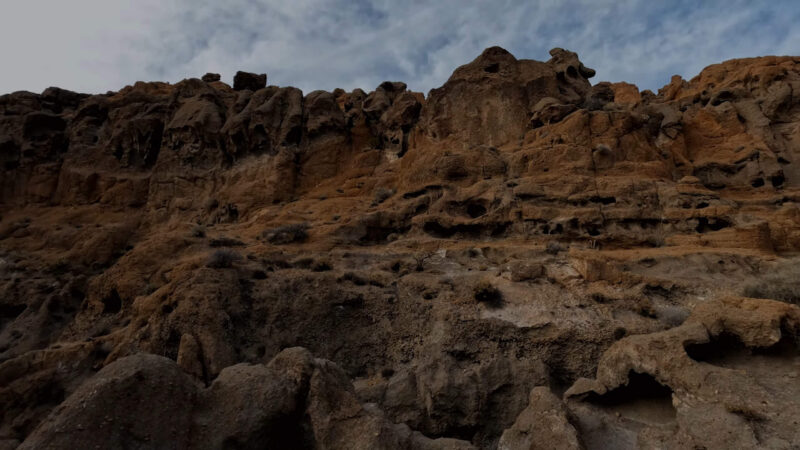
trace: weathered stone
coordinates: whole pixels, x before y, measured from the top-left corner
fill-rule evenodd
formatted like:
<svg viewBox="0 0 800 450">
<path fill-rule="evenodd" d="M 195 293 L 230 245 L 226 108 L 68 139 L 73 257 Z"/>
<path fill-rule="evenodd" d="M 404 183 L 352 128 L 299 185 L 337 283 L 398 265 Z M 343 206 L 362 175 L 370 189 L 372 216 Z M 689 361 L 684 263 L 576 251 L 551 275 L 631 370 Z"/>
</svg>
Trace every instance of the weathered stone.
<svg viewBox="0 0 800 450">
<path fill-rule="evenodd" d="M 256 91 L 265 88 L 267 83 L 267 74 L 258 74 L 240 71 L 239 71 L 234 75 L 233 85 L 233 89 L 238 91 L 243 90 L 247 90 Z"/>
</svg>

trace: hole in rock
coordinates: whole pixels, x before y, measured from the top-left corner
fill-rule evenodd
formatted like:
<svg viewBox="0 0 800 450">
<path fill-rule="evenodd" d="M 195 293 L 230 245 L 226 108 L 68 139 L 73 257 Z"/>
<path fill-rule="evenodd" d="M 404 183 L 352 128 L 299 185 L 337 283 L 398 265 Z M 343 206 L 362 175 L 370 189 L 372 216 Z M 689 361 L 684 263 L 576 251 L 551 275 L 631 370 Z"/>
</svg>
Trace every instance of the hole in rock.
<svg viewBox="0 0 800 450">
<path fill-rule="evenodd" d="M 751 181 L 751 186 L 756 188 L 764 185 L 764 181 L 763 178 L 757 178 Z"/>
<path fill-rule="evenodd" d="M 499 70 L 499 63 L 494 63 L 489 65 L 484 68 L 484 71 L 488 73 L 497 73 Z"/>
<path fill-rule="evenodd" d="M 773 176 L 770 177 L 770 181 L 773 187 L 778 187 L 782 186 L 785 180 L 785 177 L 781 174 Z"/>
<path fill-rule="evenodd" d="M 299 145 L 302 135 L 302 127 L 298 126 L 294 126 L 287 133 L 282 145 L 290 146 L 291 145 Z"/>
<path fill-rule="evenodd" d="M 404 199 L 409 199 L 418 197 L 427 193 L 427 189 L 421 189 L 421 190 L 406 192 L 403 196 Z"/>
<path fill-rule="evenodd" d="M 719 92 L 711 103 L 715 106 L 720 104 L 731 100 L 734 98 L 734 94 L 730 91 L 725 91 Z M 740 115 L 737 114 L 737 117 L 740 122 L 744 123 L 744 118 Z"/>
<path fill-rule="evenodd" d="M 365 226 L 365 232 L 359 240 L 360 245 L 369 245 L 385 243 L 391 234 L 399 235 L 403 235 L 411 228 L 407 226 L 393 227 L 371 226 Z"/>
<path fill-rule="evenodd" d="M 116 289 L 112 289 L 108 296 L 107 296 L 102 299 L 103 307 L 103 314 L 112 314 L 117 313 L 121 310 L 122 306 L 122 301 Z"/>
<path fill-rule="evenodd" d="M 551 229 L 548 223 L 544 225 L 542 230 L 544 234 L 550 234 L 548 235 L 557 234 L 562 234 L 563 232 L 563 225 L 559 223 L 552 228 Z"/>
<path fill-rule="evenodd" d="M 567 75 L 573 78 L 575 78 L 578 76 L 578 72 L 576 68 L 573 66 L 569 66 L 566 71 Z"/>
<path fill-rule="evenodd" d="M 432 236 L 438 238 L 449 238 L 457 235 L 463 238 L 477 239 L 481 237 L 497 237 L 503 235 L 510 224 L 506 223 L 476 224 L 460 224 L 452 226 L 445 226 L 436 221 L 430 221 L 423 224 L 423 231 Z"/>
<path fill-rule="evenodd" d="M 778 343 L 768 347 L 758 347 L 750 348 L 745 345 L 737 335 L 724 332 L 714 337 L 707 343 L 686 345 L 685 350 L 688 356 L 696 361 L 733 369 L 744 369 L 750 371 L 757 371 L 762 370 L 774 374 L 779 372 L 783 369 L 790 369 L 794 366 L 791 360 L 797 358 L 800 354 L 795 336 L 786 333 Z"/>
<path fill-rule="evenodd" d="M 731 226 L 729 222 L 723 219 L 716 218 L 708 218 L 704 217 L 698 219 L 698 224 L 694 229 L 699 233 L 704 233 L 710 231 L 718 231 L 722 229 Z"/>
<path fill-rule="evenodd" d="M 647 284 L 642 290 L 642 294 L 648 298 L 653 298 L 670 299 L 673 295 L 672 291 L 660 285 L 651 284 Z"/>
<path fill-rule="evenodd" d="M 266 272 L 265 272 L 262 270 L 255 270 L 252 275 L 252 278 L 258 280 L 262 280 L 267 278 Z"/>
<path fill-rule="evenodd" d="M 628 383 L 610 391 L 603 395 L 591 394 L 587 399 L 590 403 L 635 421 L 652 424 L 662 424 L 674 422 L 676 418 L 676 410 L 672 403 L 672 390 L 668 387 L 661 384 L 651 375 L 630 371 L 628 377 Z"/>
<path fill-rule="evenodd" d="M 472 218 L 476 218 L 485 215 L 487 211 L 485 207 L 477 203 L 471 203 L 467 205 L 466 210 L 467 214 Z"/>
<path fill-rule="evenodd" d="M 594 196 L 590 197 L 589 201 L 595 203 L 600 203 L 604 205 L 606 205 L 616 203 L 616 198 L 612 196 L 605 197 L 601 196 Z"/>
</svg>

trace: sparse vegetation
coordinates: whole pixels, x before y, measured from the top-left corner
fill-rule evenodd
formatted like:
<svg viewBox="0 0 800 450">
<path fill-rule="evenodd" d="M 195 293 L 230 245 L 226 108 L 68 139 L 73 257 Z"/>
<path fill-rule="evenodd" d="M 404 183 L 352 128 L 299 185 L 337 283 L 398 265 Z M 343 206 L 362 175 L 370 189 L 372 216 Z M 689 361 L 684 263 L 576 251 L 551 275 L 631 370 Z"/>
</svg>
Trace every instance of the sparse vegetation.
<svg viewBox="0 0 800 450">
<path fill-rule="evenodd" d="M 299 223 L 295 224 L 287 224 L 264 232 L 263 235 L 270 243 L 278 245 L 301 242 L 304 242 L 308 237 L 308 233 L 309 225 L 306 223 Z"/>
<path fill-rule="evenodd" d="M 491 307 L 498 307 L 502 305 L 503 301 L 503 296 L 501 291 L 495 287 L 492 283 L 487 280 L 482 280 L 477 283 L 473 289 L 473 294 L 476 301 L 483 303 Z"/>
<path fill-rule="evenodd" d="M 312 271 L 319 272 L 329 271 L 332 270 L 332 266 L 329 261 L 325 260 L 321 260 L 323 261 L 318 261 L 314 264 L 311 266 Z"/>
<path fill-rule="evenodd" d="M 211 254 L 207 263 L 207 266 L 213 268 L 228 268 L 232 267 L 234 263 L 242 259 L 242 257 L 236 252 L 230 249 L 224 248 L 215 251 Z"/>
<path fill-rule="evenodd" d="M 292 262 L 292 266 L 296 268 L 303 269 L 310 269 L 315 262 L 314 258 L 308 257 L 302 257 L 298 259 L 297 259 Z"/>
<path fill-rule="evenodd" d="M 415 261 L 415 270 L 418 272 L 422 272 L 424 269 L 425 262 L 435 254 L 432 252 L 423 252 L 412 256 Z"/>
<path fill-rule="evenodd" d="M 773 272 L 762 277 L 758 280 L 745 286 L 743 290 L 743 295 L 747 297 L 772 299 L 792 304 L 800 305 L 800 266 L 790 265 L 785 265 L 778 268 Z"/>
<path fill-rule="evenodd" d="M 559 253 L 564 250 L 564 249 L 563 245 L 558 242 L 554 241 L 550 241 L 546 246 L 545 252 L 551 255 L 555 255 Z"/>
<path fill-rule="evenodd" d="M 241 246 L 246 245 L 242 241 L 227 237 L 223 236 L 221 237 L 212 239 L 208 244 L 212 247 L 228 247 Z"/>
</svg>

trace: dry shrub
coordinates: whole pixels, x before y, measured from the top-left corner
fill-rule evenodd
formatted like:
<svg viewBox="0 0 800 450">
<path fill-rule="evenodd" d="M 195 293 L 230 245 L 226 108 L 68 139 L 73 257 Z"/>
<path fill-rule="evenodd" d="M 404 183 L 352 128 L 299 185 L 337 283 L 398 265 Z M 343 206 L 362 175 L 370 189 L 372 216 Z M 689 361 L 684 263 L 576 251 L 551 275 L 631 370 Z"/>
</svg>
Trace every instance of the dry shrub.
<svg viewBox="0 0 800 450">
<path fill-rule="evenodd" d="M 299 223 L 295 224 L 287 224 L 264 232 L 264 236 L 270 243 L 278 245 L 300 242 L 304 242 L 308 237 L 308 233 L 309 225 L 306 223 Z"/>
<path fill-rule="evenodd" d="M 473 294 L 476 301 L 483 303 L 491 307 L 498 307 L 502 305 L 503 301 L 503 296 L 501 291 L 495 287 L 492 283 L 487 280 L 482 280 L 476 284 L 473 289 Z"/>
<path fill-rule="evenodd" d="M 240 255 L 234 251 L 226 248 L 215 251 L 211 254 L 207 263 L 207 266 L 213 268 L 230 268 L 236 262 L 242 259 Z"/>
</svg>

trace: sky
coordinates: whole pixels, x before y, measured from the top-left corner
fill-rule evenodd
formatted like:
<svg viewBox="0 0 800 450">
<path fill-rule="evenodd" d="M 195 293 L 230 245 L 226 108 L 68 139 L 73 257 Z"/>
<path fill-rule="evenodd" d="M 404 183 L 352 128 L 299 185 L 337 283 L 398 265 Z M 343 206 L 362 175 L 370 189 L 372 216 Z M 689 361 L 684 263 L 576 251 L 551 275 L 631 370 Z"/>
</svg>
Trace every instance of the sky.
<svg viewBox="0 0 800 450">
<path fill-rule="evenodd" d="M 297 86 L 305 91 L 336 88 L 372 90 L 384 80 L 405 81 L 412 90 L 426 92 L 443 84 L 455 68 L 474 59 L 485 48 L 499 44 L 520 59 L 548 60 L 550 48 L 561 47 L 577 52 L 583 64 L 598 71 L 593 81 L 627 81 L 657 92 L 675 73 L 689 79 L 707 65 L 733 58 L 767 55 L 800 55 L 800 0 L 745 1 L 741 0 L 581 0 L 481 1 L 459 0 L 418 1 L 381 0 L 0 0 L 0 94 L 20 90 L 39 92 L 51 85 L 91 94 L 117 90 L 138 80 L 175 82 L 209 72 L 219 73 L 228 84 L 237 70 L 267 73 L 269 84 Z"/>
</svg>

